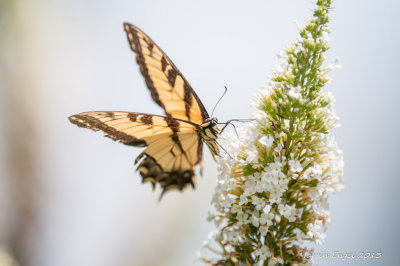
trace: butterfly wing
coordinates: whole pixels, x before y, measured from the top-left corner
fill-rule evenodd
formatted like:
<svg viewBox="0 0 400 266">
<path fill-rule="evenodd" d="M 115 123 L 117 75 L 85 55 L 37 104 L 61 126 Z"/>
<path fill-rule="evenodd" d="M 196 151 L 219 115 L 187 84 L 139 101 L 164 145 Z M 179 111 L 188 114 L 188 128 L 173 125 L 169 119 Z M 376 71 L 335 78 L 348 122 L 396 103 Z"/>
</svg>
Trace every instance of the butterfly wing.
<svg viewBox="0 0 400 266">
<path fill-rule="evenodd" d="M 189 184 L 194 187 L 195 178 L 194 169 L 197 164 L 201 164 L 202 158 L 202 147 L 203 143 L 199 131 L 201 128 L 195 124 L 169 117 L 129 112 L 86 112 L 70 116 L 70 121 L 80 127 L 88 128 L 97 131 L 103 131 L 107 137 L 127 145 L 143 147 L 147 147 L 136 160 L 135 163 L 139 163 L 138 168 L 144 182 L 151 181 L 154 187 L 158 182 L 163 189 L 163 193 L 172 188 L 176 188 L 181 190 Z"/>
<path fill-rule="evenodd" d="M 164 109 L 167 116 L 194 122 L 200 124 L 209 117 L 207 112 L 200 100 L 190 85 L 178 69 L 168 57 L 158 46 L 155 42 L 142 31 L 134 25 L 128 23 L 124 23 L 124 28 L 126 32 L 131 49 L 136 53 L 136 60 L 140 67 L 140 70 L 151 93 L 153 100 Z"/>
<path fill-rule="evenodd" d="M 151 182 L 154 188 L 157 183 L 159 183 L 163 190 L 161 196 L 167 191 L 171 189 L 176 189 L 183 190 L 189 183 L 194 189 L 195 183 L 195 176 L 194 169 L 196 164 L 201 164 L 202 160 L 202 151 L 203 143 L 199 135 L 187 133 L 178 133 L 174 136 L 179 140 L 180 144 L 177 144 L 173 137 L 167 138 L 160 138 L 153 144 L 148 146 L 134 162 L 139 164 L 137 169 L 140 173 L 144 182 Z"/>
</svg>

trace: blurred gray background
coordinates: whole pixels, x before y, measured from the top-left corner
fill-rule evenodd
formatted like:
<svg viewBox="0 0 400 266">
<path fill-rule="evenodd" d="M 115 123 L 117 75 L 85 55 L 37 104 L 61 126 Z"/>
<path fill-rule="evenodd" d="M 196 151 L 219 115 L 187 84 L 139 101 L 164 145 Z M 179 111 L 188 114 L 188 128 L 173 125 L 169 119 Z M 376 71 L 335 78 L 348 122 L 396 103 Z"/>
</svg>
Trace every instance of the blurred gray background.
<svg viewBox="0 0 400 266">
<path fill-rule="evenodd" d="M 68 122 L 67 117 L 81 111 L 104 110 L 136 111 L 163 114 L 150 97 L 128 45 L 122 24 L 125 20 L 140 27 L 159 44 L 185 75 L 210 112 L 226 85 L 230 89 L 214 114 L 222 121 L 233 118 L 248 118 L 252 111 L 249 106 L 254 93 L 268 82 L 271 69 L 279 62 L 275 55 L 298 36 L 294 18 L 303 26 L 311 16 L 314 5 L 310 0 L 200 1 L 146 1 L 2 0 L 0 7 L 0 248 L 14 255 L 21 265 L 34 266 L 181 265 L 201 265 L 194 254 L 213 227 L 206 219 L 217 173 L 215 164 L 206 150 L 204 176 L 198 180 L 196 191 L 170 192 L 158 203 L 159 190 L 152 192 L 150 184 L 142 185 L 132 163 L 141 150 L 115 143 L 97 133 L 77 128 Z M 327 62 L 339 55 L 343 69 L 332 72 L 333 82 L 326 88 L 337 97 L 336 107 L 342 127 L 334 132 L 345 159 L 345 191 L 331 197 L 332 222 L 325 245 L 315 249 L 321 252 L 383 252 L 383 259 L 318 259 L 317 265 L 396 265 L 400 246 L 398 222 L 399 216 L 398 132 L 400 128 L 398 115 L 400 55 L 399 21 L 398 16 L 399 2 L 394 0 L 372 1 L 335 1 L 331 16 L 332 40 Z"/>
</svg>

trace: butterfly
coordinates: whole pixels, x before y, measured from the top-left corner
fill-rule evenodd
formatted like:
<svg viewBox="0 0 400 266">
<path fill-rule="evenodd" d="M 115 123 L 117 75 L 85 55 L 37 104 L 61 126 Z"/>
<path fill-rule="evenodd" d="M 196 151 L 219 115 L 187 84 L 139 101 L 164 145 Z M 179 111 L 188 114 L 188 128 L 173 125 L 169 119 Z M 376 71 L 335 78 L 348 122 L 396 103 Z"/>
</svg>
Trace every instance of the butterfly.
<svg viewBox="0 0 400 266">
<path fill-rule="evenodd" d="M 210 118 L 205 108 L 197 95 L 185 78 L 169 58 L 153 40 L 137 27 L 128 23 L 124 23 L 124 28 L 127 35 L 130 47 L 136 55 L 136 60 L 153 100 L 165 110 L 165 116 L 134 112 L 110 111 L 101 111 L 85 112 L 73 115 L 69 117 L 70 122 L 78 126 L 96 131 L 103 131 L 107 137 L 127 145 L 146 148 L 136 159 L 137 168 L 142 178 L 142 182 L 152 182 L 153 190 L 158 183 L 162 189 L 161 196 L 170 189 L 183 190 L 188 184 L 195 188 L 195 167 L 199 165 L 202 170 L 202 155 L 203 143 L 206 144 L 214 157 L 220 153 L 217 141 L 220 131 L 217 118 Z"/>
</svg>

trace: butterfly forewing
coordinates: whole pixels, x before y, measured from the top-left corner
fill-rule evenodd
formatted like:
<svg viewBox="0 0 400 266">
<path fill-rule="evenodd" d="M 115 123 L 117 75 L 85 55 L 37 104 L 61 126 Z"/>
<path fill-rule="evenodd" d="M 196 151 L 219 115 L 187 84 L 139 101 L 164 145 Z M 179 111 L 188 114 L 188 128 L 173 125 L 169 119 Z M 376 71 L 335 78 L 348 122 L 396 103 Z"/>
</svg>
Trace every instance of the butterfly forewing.
<svg viewBox="0 0 400 266">
<path fill-rule="evenodd" d="M 136 53 L 136 58 L 145 81 L 151 93 L 153 100 L 162 107 L 167 115 L 176 118 L 187 120 L 199 124 L 209 117 L 207 112 L 195 92 L 178 69 L 163 51 L 145 33 L 135 26 L 128 23 L 124 23 L 124 27 L 127 34 L 131 49 Z"/>
<path fill-rule="evenodd" d="M 175 132 L 182 132 L 194 134 L 196 127 L 192 124 L 186 123 L 182 121 L 173 121 L 176 123 L 170 123 L 171 119 L 167 117 L 131 112 L 105 111 L 99 111 L 95 112 L 86 112 L 74 115 L 69 118 L 71 122 L 81 127 L 88 128 L 96 131 L 100 130 L 106 133 L 106 136 L 114 140 L 117 140 L 127 145 L 140 146 L 146 146 L 153 141 L 159 139 L 162 135 L 170 136 Z"/>
</svg>

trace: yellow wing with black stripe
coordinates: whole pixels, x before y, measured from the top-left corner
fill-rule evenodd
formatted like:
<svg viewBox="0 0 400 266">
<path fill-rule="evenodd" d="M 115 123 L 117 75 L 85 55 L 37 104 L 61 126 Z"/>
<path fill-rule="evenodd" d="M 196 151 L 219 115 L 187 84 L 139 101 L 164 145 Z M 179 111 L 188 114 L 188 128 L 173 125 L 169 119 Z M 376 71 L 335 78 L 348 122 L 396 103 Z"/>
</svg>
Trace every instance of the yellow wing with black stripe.
<svg viewBox="0 0 400 266">
<path fill-rule="evenodd" d="M 176 119 L 170 117 L 131 112 L 125 112 L 101 111 L 99 112 L 86 112 L 74 115 L 69 118 L 70 122 L 80 127 L 88 128 L 97 131 L 103 131 L 107 137 L 127 145 L 142 147 L 147 147 L 134 162 L 139 163 L 138 169 L 142 176 L 144 182 L 151 181 L 154 187 L 157 182 L 162 186 L 164 192 L 172 188 L 177 188 L 181 190 L 188 184 L 194 185 L 195 180 L 194 169 L 196 165 L 201 163 L 202 159 L 202 149 L 203 143 L 198 131 L 202 130 L 200 126 Z"/>
<path fill-rule="evenodd" d="M 128 23 L 124 23 L 124 28 L 126 32 L 131 49 L 136 53 L 136 60 L 140 67 L 140 70 L 151 93 L 153 100 L 165 110 L 166 115 L 172 117 L 190 121 L 200 124 L 209 117 L 207 112 L 200 100 L 190 85 L 178 69 L 168 57 L 154 41 L 142 31 L 134 25 Z"/>
</svg>

